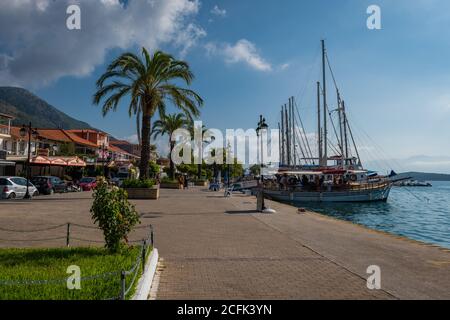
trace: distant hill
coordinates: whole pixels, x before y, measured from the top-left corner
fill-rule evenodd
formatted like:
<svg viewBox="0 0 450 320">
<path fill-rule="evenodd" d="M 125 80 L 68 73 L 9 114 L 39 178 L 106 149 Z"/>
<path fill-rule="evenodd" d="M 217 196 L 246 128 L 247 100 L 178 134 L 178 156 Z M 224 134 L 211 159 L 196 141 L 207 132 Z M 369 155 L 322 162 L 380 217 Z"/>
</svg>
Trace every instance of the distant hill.
<svg viewBox="0 0 450 320">
<path fill-rule="evenodd" d="M 405 173 L 402 173 L 397 176 L 400 177 L 410 177 L 415 180 L 424 181 L 450 181 L 450 174 L 441 174 L 433 173 L 413 172 L 409 172 Z"/>
<path fill-rule="evenodd" d="M 25 89 L 12 87 L 0 87 L 0 113 L 11 115 L 15 117 L 12 125 L 20 126 L 23 124 L 28 124 L 31 120 L 33 127 L 40 128 L 51 128 L 74 129 L 91 129 L 92 127 L 87 123 L 74 119 Z"/>
</svg>

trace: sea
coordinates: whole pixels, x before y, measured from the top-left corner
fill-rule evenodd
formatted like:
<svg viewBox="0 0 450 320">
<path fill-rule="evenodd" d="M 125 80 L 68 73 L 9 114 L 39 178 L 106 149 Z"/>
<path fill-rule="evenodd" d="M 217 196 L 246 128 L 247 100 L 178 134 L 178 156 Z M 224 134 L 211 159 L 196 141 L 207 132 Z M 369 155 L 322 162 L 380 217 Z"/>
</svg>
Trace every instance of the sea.
<svg viewBox="0 0 450 320">
<path fill-rule="evenodd" d="M 365 226 L 369 228 L 386 232 L 431 244 L 435 244 L 450 249 L 450 182 L 440 182 L 434 181 L 431 187 L 393 187 L 391 193 L 387 202 L 363 203 L 301 203 L 295 204 L 299 207 L 306 208 L 319 213 Z"/>
</svg>

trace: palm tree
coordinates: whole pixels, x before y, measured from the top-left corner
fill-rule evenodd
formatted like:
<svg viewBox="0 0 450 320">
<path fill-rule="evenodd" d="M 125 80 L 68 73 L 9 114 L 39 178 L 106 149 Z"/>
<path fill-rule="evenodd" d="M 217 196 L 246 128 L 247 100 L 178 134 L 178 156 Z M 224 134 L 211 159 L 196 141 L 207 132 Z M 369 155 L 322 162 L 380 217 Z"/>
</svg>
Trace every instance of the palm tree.
<svg viewBox="0 0 450 320">
<path fill-rule="evenodd" d="M 166 103 L 169 102 L 186 114 L 187 118 L 198 117 L 200 113 L 199 109 L 203 104 L 202 98 L 192 90 L 178 86 L 173 82 L 184 83 L 187 87 L 192 83 L 194 76 L 186 62 L 177 60 L 170 55 L 161 51 L 157 51 L 151 56 L 147 50 L 142 48 L 142 58 L 132 53 L 124 53 L 116 59 L 108 66 L 106 71 L 97 81 L 97 91 L 94 95 L 93 101 L 96 106 L 103 102 L 102 107 L 103 117 L 111 111 L 116 111 L 119 103 L 127 96 L 131 98 L 128 107 L 130 117 L 136 115 L 138 137 L 141 147 L 141 154 L 140 169 L 142 178 L 148 178 L 148 170 L 150 155 L 150 138 L 152 117 L 158 112 L 162 118 L 165 114 Z"/>
<path fill-rule="evenodd" d="M 194 122 L 191 122 L 189 125 L 188 129 L 190 133 L 192 138 L 194 139 L 196 129 L 199 130 L 201 129 L 202 133 L 202 142 L 201 140 L 202 146 L 202 148 L 204 144 L 209 142 L 210 141 L 205 141 L 203 138 L 208 129 L 207 128 L 205 125 L 202 125 L 202 128 L 196 127 L 195 126 Z M 202 176 L 203 154 L 200 159 L 201 163 L 197 164 L 197 178 L 200 180 Z"/>
<path fill-rule="evenodd" d="M 185 115 L 181 113 L 169 115 L 163 115 L 160 120 L 155 121 L 151 135 L 156 139 L 158 136 L 162 136 L 166 135 L 169 136 L 170 154 L 169 158 L 170 160 L 170 174 L 172 179 L 174 179 L 175 168 L 174 163 L 171 156 L 173 150 L 175 146 L 175 141 L 172 141 L 171 137 L 176 130 L 183 128 L 188 128 L 191 121 Z"/>
</svg>

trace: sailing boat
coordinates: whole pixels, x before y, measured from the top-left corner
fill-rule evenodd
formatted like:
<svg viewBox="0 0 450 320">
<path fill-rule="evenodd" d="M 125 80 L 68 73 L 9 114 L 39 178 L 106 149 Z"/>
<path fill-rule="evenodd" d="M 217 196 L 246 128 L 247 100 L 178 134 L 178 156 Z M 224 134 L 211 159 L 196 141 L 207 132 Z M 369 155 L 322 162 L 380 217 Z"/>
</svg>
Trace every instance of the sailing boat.
<svg viewBox="0 0 450 320">
<path fill-rule="evenodd" d="M 322 83 L 317 82 L 317 127 L 318 135 L 317 144 L 318 154 L 314 157 L 300 116 L 297 109 L 297 118 L 295 114 L 296 107 L 294 98 L 289 98 L 289 105 L 283 105 L 281 112 L 281 122 L 278 126 L 281 132 L 280 137 L 280 169 L 273 175 L 273 179 L 265 179 L 264 184 L 264 197 L 274 200 L 292 202 L 356 202 L 387 201 L 394 181 L 389 177 L 379 175 L 375 172 L 364 169 L 352 131 L 347 118 L 345 103 L 341 98 L 327 55 L 324 40 L 322 40 Z M 337 100 L 337 109 L 332 112 L 337 112 L 339 125 L 338 130 L 333 122 L 327 101 L 327 65 L 329 68 L 336 88 Z M 332 146 L 328 137 L 328 116 L 331 121 L 337 141 L 337 147 Z M 330 150 L 336 154 L 329 155 Z M 298 130 L 299 126 L 303 130 Z"/>
</svg>

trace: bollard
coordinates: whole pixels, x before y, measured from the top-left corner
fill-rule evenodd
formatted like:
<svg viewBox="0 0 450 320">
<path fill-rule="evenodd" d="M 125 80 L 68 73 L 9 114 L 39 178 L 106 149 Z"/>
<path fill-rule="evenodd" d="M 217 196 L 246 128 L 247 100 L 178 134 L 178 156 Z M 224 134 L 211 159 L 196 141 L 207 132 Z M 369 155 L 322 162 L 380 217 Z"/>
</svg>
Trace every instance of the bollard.
<svg viewBox="0 0 450 320">
<path fill-rule="evenodd" d="M 126 284 L 126 273 L 127 272 L 123 271 L 121 273 L 121 289 L 120 298 L 121 300 L 125 300 Z"/>
<path fill-rule="evenodd" d="M 69 247 L 70 247 L 70 225 L 72 224 L 68 223 L 67 226 L 66 242 L 66 246 Z"/>
<path fill-rule="evenodd" d="M 146 260 L 147 246 L 147 242 L 145 239 L 143 242 L 142 259 L 142 268 L 144 274 L 145 271 Z"/>
</svg>

